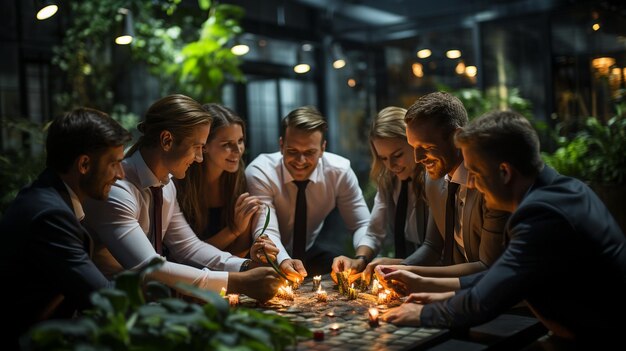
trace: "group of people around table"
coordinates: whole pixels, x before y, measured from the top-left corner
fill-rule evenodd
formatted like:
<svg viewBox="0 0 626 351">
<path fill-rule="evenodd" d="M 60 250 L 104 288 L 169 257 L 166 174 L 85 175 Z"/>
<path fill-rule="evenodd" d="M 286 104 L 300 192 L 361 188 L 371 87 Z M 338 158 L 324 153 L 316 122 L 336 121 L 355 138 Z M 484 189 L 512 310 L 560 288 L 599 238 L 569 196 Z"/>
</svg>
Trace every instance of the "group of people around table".
<svg viewBox="0 0 626 351">
<path fill-rule="evenodd" d="M 602 335 L 619 335 L 626 325 L 626 237 L 599 198 L 583 182 L 561 175 L 542 162 L 537 134 L 526 118 L 512 111 L 493 111 L 470 122 L 462 102 L 448 93 L 436 92 L 421 97 L 408 109 L 387 106 L 373 119 L 368 137 L 372 158 L 371 177 L 378 189 L 370 213 L 349 160 L 326 150 L 327 121 L 311 106 L 297 108 L 282 119 L 278 152 L 258 155 L 246 168 L 243 161 L 246 135 L 245 122 L 235 112 L 219 104 L 201 104 L 184 95 L 171 95 L 154 102 L 137 127 L 142 136 L 125 152 L 132 135 L 108 115 L 95 109 L 78 108 L 52 121 L 46 141 L 46 168 L 35 182 L 21 190 L 0 221 L 0 230 L 6 250 L 0 257 L 0 277 L 16 289 L 2 289 L 3 297 L 15 307 L 7 333 L 12 345 L 33 324 L 51 318 L 69 318 L 90 306 L 89 293 L 113 286 L 112 277 L 125 270 L 139 270 L 158 257 L 164 264 L 146 277 L 176 289 L 180 281 L 209 290 L 245 294 L 262 302 L 271 298 L 283 282 L 266 261 L 269 256 L 290 279 L 302 280 L 307 276 L 349 270 L 354 274 L 378 275 L 386 285 L 407 296 L 406 302 L 382 315 L 384 320 L 395 324 L 447 328 L 462 328 L 484 323 L 523 301 L 557 338 L 585 340 Z M 341 242 L 332 251 L 317 242 L 327 217 L 336 207 L 352 236 L 355 255 L 341 255 Z M 385 240 L 394 242 L 394 258 L 377 257 Z M 268 215 L 269 223 L 261 236 Z"/>
</svg>

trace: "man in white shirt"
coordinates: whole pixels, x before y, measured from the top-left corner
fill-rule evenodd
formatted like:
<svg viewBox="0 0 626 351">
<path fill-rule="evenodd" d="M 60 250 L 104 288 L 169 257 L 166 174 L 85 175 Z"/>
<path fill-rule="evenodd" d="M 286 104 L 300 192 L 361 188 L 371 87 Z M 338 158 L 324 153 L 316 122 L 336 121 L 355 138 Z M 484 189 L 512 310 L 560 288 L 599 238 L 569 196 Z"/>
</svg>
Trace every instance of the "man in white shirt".
<svg viewBox="0 0 626 351">
<path fill-rule="evenodd" d="M 173 95 L 161 99 L 152 105 L 146 114 L 145 120 L 138 125 L 138 130 L 144 134 L 127 153 L 123 165 L 127 178 L 116 182 L 111 191 L 108 201 L 88 201 L 85 207 L 88 217 L 87 225 L 100 241 L 94 259 L 99 268 L 109 276 L 125 269 L 140 269 L 154 258 L 164 254 L 164 247 L 168 252 L 168 259 L 161 268 L 148 276 L 174 288 L 178 282 L 191 284 L 207 290 L 218 291 L 225 287 L 229 293 L 242 293 L 260 300 L 267 300 L 273 296 L 280 283 L 275 273 L 268 267 L 246 270 L 257 264 L 222 251 L 200 240 L 194 233 L 181 212 L 176 197 L 176 189 L 169 177 L 183 178 L 191 163 L 203 161 L 203 149 L 209 133 L 211 118 L 196 101 L 182 95 Z"/>
<path fill-rule="evenodd" d="M 337 254 L 314 245 L 328 214 L 337 206 L 347 228 L 353 233 L 353 244 L 356 250 L 355 258 L 364 267 L 374 255 L 376 243 L 383 240 L 366 234 L 370 215 L 355 174 L 350 167 L 350 161 L 340 156 L 325 151 L 326 143 L 324 135 L 327 129 L 327 123 L 323 116 L 313 107 L 305 106 L 291 112 L 282 120 L 281 135 L 279 140 L 280 152 L 260 155 L 250 163 L 246 170 L 246 174 L 249 192 L 268 205 L 270 209 L 270 221 L 266 233 L 279 249 L 277 260 L 280 267 L 290 278 L 302 280 L 307 274 L 307 270 L 312 274 L 321 274 L 330 272 L 333 259 Z M 297 206 L 301 186 L 306 210 L 303 222 L 296 219 L 300 206 Z M 265 218 L 259 218 L 255 228 L 262 228 Z M 336 246 L 340 253 L 342 243 L 337 242 Z M 251 249 L 251 255 L 256 255 L 255 251 Z"/>
</svg>

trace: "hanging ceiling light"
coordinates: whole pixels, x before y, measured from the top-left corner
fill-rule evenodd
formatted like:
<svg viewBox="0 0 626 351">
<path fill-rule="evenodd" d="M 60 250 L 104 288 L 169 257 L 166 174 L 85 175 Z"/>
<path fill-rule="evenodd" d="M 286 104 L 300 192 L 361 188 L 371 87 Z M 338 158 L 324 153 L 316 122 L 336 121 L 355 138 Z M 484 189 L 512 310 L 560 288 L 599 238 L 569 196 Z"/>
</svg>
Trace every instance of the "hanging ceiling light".
<svg viewBox="0 0 626 351">
<path fill-rule="evenodd" d="M 446 57 L 448 57 L 450 59 L 456 59 L 461 57 L 461 51 L 457 49 L 451 49 L 453 50 L 448 50 L 446 53 Z"/>
<path fill-rule="evenodd" d="M 37 5 L 38 11 L 35 17 L 39 20 L 44 20 L 49 18 L 53 16 L 58 10 L 58 6 L 54 0 L 44 0 L 42 1 L 36 1 L 39 3 Z"/>
<path fill-rule="evenodd" d="M 343 52 L 341 45 L 338 43 L 334 43 L 331 48 L 331 55 L 333 62 L 332 66 L 336 69 L 338 69 L 343 68 L 346 64 L 346 58 Z"/>
<path fill-rule="evenodd" d="M 246 44 L 240 38 L 236 38 L 234 42 L 234 45 L 231 47 L 231 51 L 234 55 L 238 56 L 242 56 L 248 53 L 250 49 L 250 47 Z"/>
<path fill-rule="evenodd" d="M 134 29 L 133 25 L 132 12 L 128 9 L 124 8 L 120 8 L 117 12 L 123 16 L 122 21 L 123 26 L 122 27 L 122 31 L 120 35 L 115 38 L 115 43 L 119 45 L 126 45 L 130 44 L 133 40 L 134 36 Z"/>
<path fill-rule="evenodd" d="M 303 44 L 297 52 L 296 59 L 296 64 L 293 68 L 295 73 L 302 74 L 309 72 L 311 68 L 313 62 L 312 55 L 313 46 L 310 44 Z"/>
<path fill-rule="evenodd" d="M 425 48 L 420 50 L 417 52 L 417 57 L 422 59 L 430 57 L 432 55 L 432 51 L 429 49 Z"/>
</svg>

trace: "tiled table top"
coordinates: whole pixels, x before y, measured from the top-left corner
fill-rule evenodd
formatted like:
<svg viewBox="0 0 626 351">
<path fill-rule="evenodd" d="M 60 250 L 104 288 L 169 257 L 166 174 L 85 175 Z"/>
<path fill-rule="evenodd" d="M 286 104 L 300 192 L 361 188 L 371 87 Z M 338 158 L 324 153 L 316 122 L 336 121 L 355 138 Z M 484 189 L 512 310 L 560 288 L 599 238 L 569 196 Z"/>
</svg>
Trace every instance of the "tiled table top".
<svg viewBox="0 0 626 351">
<path fill-rule="evenodd" d="M 426 348 L 448 338 L 449 332 L 445 330 L 426 328 L 399 327 L 380 321 L 379 326 L 371 327 L 368 322 L 368 308 L 377 307 L 381 314 L 391 307 L 399 305 L 402 301 L 398 300 L 392 302 L 387 305 L 377 305 L 375 297 L 369 293 L 360 292 L 356 300 L 349 300 L 346 296 L 340 295 L 334 286 L 333 282 L 328 276 L 324 276 L 321 285 L 328 295 L 327 302 L 318 302 L 315 296 L 312 281 L 308 280 L 295 291 L 295 297 L 293 301 L 281 298 L 275 297 L 265 304 L 260 306 L 253 300 L 242 297 L 241 302 L 243 306 L 255 308 L 264 311 L 264 313 L 280 315 L 307 327 L 312 331 L 318 333 L 323 332 L 323 340 L 300 340 L 293 350 L 404 350 Z"/>
</svg>

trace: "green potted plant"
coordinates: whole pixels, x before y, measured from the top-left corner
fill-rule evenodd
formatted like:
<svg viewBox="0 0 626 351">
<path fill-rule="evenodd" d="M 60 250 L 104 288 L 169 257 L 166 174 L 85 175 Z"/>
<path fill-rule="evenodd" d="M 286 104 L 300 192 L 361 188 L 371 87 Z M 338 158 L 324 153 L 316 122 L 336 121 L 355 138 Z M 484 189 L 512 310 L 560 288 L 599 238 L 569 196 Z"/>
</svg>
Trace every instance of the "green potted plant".
<svg viewBox="0 0 626 351">
<path fill-rule="evenodd" d="M 143 272 L 125 272 L 116 277 L 115 289 L 104 289 L 90 296 L 94 307 L 79 318 L 70 320 L 51 320 L 39 324 L 22 337 L 21 343 L 24 350 L 207 350 L 280 350 L 295 343 L 298 337 L 311 338 L 310 330 L 281 316 L 267 314 L 248 308 L 229 308 L 229 304 L 218 294 L 187 285 L 179 285 L 180 289 L 205 303 L 191 302 L 170 296 L 170 289 L 159 283 L 153 282 L 141 285 L 143 275 L 159 267 L 163 262 L 156 258 Z"/>
<path fill-rule="evenodd" d="M 558 147 L 553 153 L 543 153 L 544 161 L 562 174 L 576 177 L 588 183 L 609 209 L 624 231 L 626 228 L 626 209 L 623 205 L 623 200 L 626 196 L 626 114 L 623 105 L 619 105 L 615 116 L 604 123 L 594 117 L 588 117 L 584 122 L 582 129 L 573 135 L 558 137 L 557 142 Z"/>
</svg>

